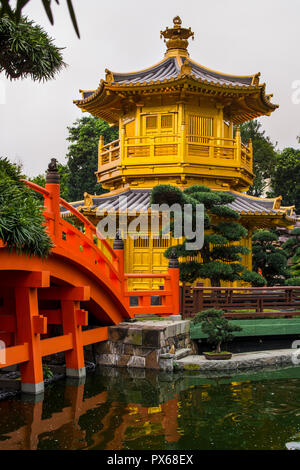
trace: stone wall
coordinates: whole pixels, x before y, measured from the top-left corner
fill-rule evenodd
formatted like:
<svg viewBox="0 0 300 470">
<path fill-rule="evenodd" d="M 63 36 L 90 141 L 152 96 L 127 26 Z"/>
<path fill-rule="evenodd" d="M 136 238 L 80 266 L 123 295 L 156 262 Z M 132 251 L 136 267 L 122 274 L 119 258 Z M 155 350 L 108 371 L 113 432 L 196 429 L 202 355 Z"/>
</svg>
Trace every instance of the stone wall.
<svg viewBox="0 0 300 470">
<path fill-rule="evenodd" d="M 120 367 L 153 369 L 172 370 L 174 360 L 181 351 L 184 355 L 195 353 L 195 349 L 193 342 L 190 338 L 189 331 L 190 321 L 169 321 L 146 321 L 124 322 L 116 326 L 109 327 L 109 340 L 95 345 L 96 361 L 99 365 Z"/>
</svg>

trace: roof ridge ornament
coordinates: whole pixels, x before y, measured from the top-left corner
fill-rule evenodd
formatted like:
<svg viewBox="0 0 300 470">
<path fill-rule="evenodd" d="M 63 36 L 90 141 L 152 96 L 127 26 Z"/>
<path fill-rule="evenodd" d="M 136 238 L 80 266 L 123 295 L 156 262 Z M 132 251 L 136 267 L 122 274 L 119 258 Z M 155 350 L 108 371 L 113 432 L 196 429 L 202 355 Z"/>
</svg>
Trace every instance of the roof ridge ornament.
<svg viewBox="0 0 300 470">
<path fill-rule="evenodd" d="M 191 74 L 191 66 L 187 59 L 186 58 L 183 64 L 182 64 L 179 76 L 182 77 L 187 76 Z"/>
<path fill-rule="evenodd" d="M 160 32 L 160 38 L 164 37 L 164 41 L 167 47 L 166 55 L 169 55 L 170 51 L 178 50 L 185 55 L 189 56 L 187 50 L 188 44 L 188 40 L 191 36 L 194 40 L 194 34 L 191 30 L 191 28 L 181 28 L 182 21 L 180 17 L 176 16 L 173 20 L 173 28 L 166 27 L 165 30 Z"/>
<path fill-rule="evenodd" d="M 108 69 L 106 67 L 105 72 L 106 75 L 105 80 L 108 84 L 109 85 L 114 81 L 114 77 L 112 72 Z"/>
</svg>

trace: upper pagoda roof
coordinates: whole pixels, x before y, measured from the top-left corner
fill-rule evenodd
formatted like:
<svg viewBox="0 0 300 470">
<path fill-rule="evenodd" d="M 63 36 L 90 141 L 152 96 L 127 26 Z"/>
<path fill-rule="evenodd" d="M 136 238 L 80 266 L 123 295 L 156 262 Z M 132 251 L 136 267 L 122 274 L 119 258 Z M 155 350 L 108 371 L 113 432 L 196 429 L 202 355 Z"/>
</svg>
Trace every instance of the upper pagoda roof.
<svg viewBox="0 0 300 470">
<path fill-rule="evenodd" d="M 259 84 L 260 73 L 243 76 L 226 74 L 207 68 L 191 59 L 187 50 L 188 40 L 193 34 L 190 29 L 182 28 L 180 17 L 173 19 L 174 27 L 161 32 L 167 45 L 167 50 L 164 58 L 153 66 L 139 71 L 127 73 L 118 73 L 105 69 L 105 80 L 101 80 L 98 89 L 91 91 L 80 90 L 82 94 L 82 99 L 73 101 L 80 108 L 113 123 L 118 123 L 118 107 L 122 108 L 120 101 L 133 93 L 142 95 L 148 92 L 160 92 L 163 88 L 171 92 L 179 92 L 184 86 L 186 91 L 190 89 L 203 95 L 207 95 L 222 99 L 226 99 L 225 106 L 231 106 L 232 121 L 237 124 L 263 115 L 269 114 L 279 106 L 270 102 L 271 96 L 265 93 L 265 83 Z"/>
<path fill-rule="evenodd" d="M 167 57 L 165 58 L 157 64 L 144 70 L 128 73 L 117 73 L 106 70 L 106 74 L 109 78 L 110 84 L 121 85 L 138 85 L 160 83 L 166 80 L 170 81 L 181 77 L 182 73 L 182 66 L 191 68 L 190 69 L 189 73 L 184 73 L 194 79 L 203 81 L 214 84 L 239 87 L 251 87 L 257 75 L 241 76 L 228 75 L 208 69 L 192 60 L 183 56 L 178 56 L 174 57 Z M 82 91 L 83 97 L 88 98 L 96 92 L 90 91 Z"/>
</svg>

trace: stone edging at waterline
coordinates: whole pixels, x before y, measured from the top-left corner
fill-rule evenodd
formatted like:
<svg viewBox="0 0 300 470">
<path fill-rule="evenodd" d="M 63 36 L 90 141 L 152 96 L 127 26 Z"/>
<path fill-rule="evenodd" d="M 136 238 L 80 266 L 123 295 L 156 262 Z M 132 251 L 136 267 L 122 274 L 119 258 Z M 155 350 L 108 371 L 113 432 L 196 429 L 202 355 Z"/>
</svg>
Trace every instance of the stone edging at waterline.
<svg viewBox="0 0 300 470">
<path fill-rule="evenodd" d="M 239 370 L 256 368 L 275 365 L 277 366 L 286 365 L 300 365 L 300 349 L 283 349 L 279 350 L 258 351 L 243 353 L 233 354 L 232 358 L 228 360 L 208 360 L 202 355 L 193 355 L 177 360 L 174 365 L 175 370 L 199 370 L 203 371 L 218 370 Z"/>
</svg>

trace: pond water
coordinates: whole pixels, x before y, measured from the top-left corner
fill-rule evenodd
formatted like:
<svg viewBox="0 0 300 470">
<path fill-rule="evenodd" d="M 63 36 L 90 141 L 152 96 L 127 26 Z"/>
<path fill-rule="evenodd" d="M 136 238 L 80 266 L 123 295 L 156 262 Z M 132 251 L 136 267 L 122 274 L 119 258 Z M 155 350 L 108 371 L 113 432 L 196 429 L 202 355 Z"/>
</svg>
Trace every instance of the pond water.
<svg viewBox="0 0 300 470">
<path fill-rule="evenodd" d="M 300 367 L 259 371 L 254 374 L 233 375 L 225 377 L 203 376 L 196 372 L 169 374 L 138 370 L 132 371 L 104 368 L 88 374 L 84 384 L 79 385 L 67 380 L 58 381 L 46 388 L 43 400 L 30 399 L 21 396 L 0 402 L 0 449 L 102 449 L 111 450 L 132 449 L 166 450 L 285 449 L 292 446 L 300 447 Z"/>
</svg>

